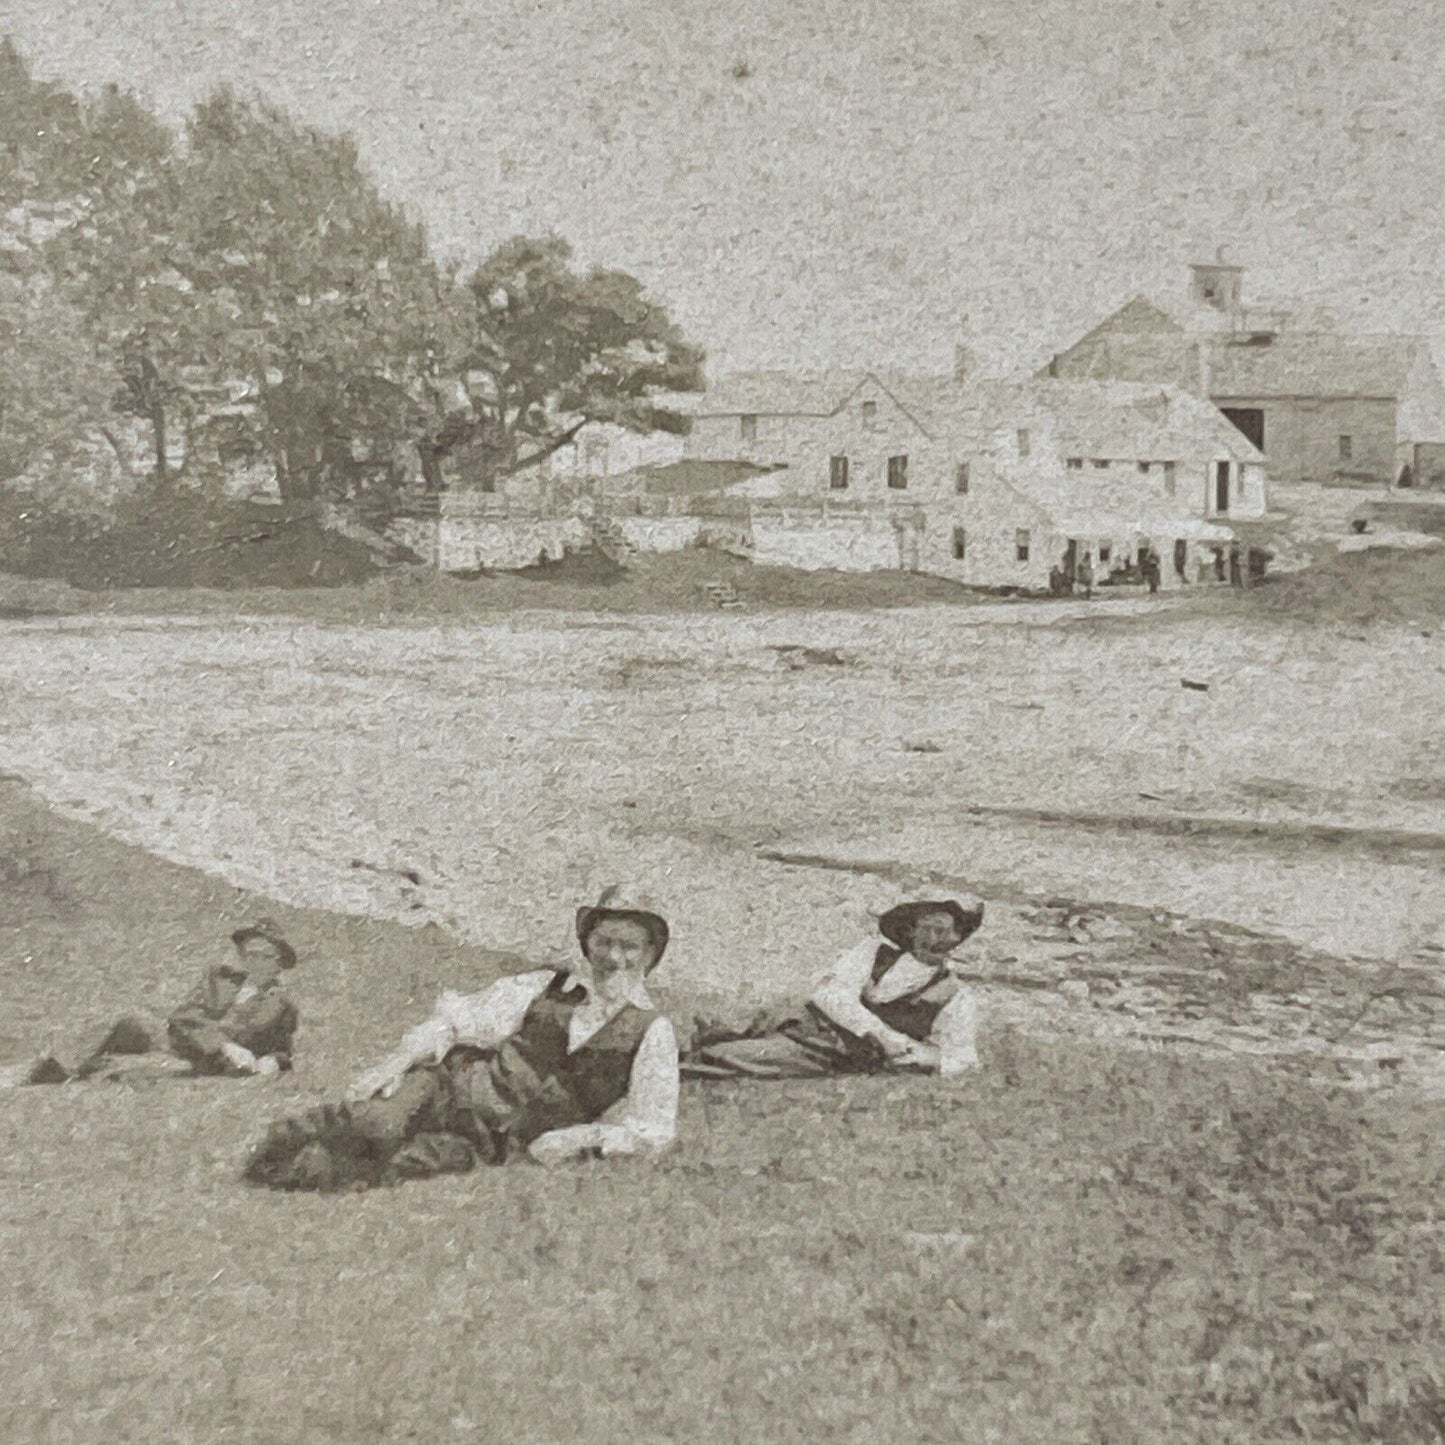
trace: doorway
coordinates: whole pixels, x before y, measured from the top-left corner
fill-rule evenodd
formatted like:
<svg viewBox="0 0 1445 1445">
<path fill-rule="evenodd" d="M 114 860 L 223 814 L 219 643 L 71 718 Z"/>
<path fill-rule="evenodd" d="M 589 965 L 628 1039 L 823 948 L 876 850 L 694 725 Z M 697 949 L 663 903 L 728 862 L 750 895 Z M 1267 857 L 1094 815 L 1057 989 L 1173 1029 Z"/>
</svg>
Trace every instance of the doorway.
<svg viewBox="0 0 1445 1445">
<path fill-rule="evenodd" d="M 1186 580 L 1188 556 L 1187 539 L 1175 539 L 1173 553 L 1173 563 L 1176 574 L 1182 580 Z"/>
<path fill-rule="evenodd" d="M 1229 509 L 1230 493 L 1230 463 L 1226 461 L 1216 463 L 1215 502 L 1215 509 L 1219 514 L 1227 513 Z"/>
</svg>

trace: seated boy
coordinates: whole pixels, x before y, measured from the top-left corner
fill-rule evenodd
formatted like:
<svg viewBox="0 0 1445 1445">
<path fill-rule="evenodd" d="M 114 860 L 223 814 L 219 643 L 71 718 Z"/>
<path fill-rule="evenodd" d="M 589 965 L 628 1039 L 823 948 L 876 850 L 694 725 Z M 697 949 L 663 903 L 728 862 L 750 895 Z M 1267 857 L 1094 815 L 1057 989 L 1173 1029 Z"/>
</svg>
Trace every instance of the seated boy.
<svg viewBox="0 0 1445 1445">
<path fill-rule="evenodd" d="M 0 1070 L 0 1087 L 55 1083 L 123 1072 L 122 1060 L 141 1055 L 169 1055 L 190 1064 L 190 1073 L 217 1075 L 273 1075 L 291 1067 L 293 1039 L 300 1015 L 284 988 L 283 975 L 296 965 L 297 954 L 269 920 L 264 919 L 231 934 L 231 957 L 209 969 L 167 1021 L 164 1043 L 156 1026 L 137 1016 L 123 1016 L 63 1053 L 52 1048 L 32 1062 Z"/>
</svg>

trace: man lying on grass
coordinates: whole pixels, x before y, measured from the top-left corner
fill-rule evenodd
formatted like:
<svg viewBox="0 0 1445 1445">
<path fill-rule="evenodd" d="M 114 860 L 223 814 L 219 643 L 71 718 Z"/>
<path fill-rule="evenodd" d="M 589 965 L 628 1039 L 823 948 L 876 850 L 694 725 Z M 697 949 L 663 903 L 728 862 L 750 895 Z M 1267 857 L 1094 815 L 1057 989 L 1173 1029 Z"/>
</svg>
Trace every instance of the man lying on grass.
<svg viewBox="0 0 1445 1445">
<path fill-rule="evenodd" d="M 577 934 L 583 957 L 569 972 L 543 969 L 502 979 L 479 995 L 444 994 L 433 1017 L 407 1034 L 397 1052 L 358 1078 L 343 1104 L 321 1107 L 273 1126 L 252 1153 L 245 1178 L 274 1188 L 324 1190 L 363 1187 L 468 1170 L 481 1163 L 503 1163 L 523 1152 L 538 1162 L 656 1152 L 675 1138 L 678 1091 L 678 1052 L 674 1031 L 647 994 L 646 979 L 668 946 L 669 926 L 650 900 L 618 887 L 577 913 Z"/>
<path fill-rule="evenodd" d="M 954 1075 L 976 1067 L 977 999 L 953 972 L 953 953 L 982 925 L 983 903 L 960 895 L 944 894 L 910 899 L 884 912 L 877 922 L 882 942 L 867 938 L 836 961 L 803 1009 L 779 1022 L 737 1030 L 701 1025 L 681 1070 L 687 1077 L 781 1079 L 888 1070 L 909 1070 Z"/>
<path fill-rule="evenodd" d="M 228 958 L 210 968 L 166 1023 L 164 1044 L 158 1026 L 133 1014 L 120 1017 L 69 1049 L 51 1047 L 37 1059 L 0 1070 L 0 1087 L 56 1083 L 131 1072 L 133 1056 L 151 1055 L 159 1065 L 166 1052 L 190 1065 L 190 1072 L 210 1075 L 271 1076 L 291 1067 L 292 1046 L 299 1015 L 284 986 L 283 975 L 297 964 L 297 954 L 268 919 L 233 932 Z"/>
</svg>

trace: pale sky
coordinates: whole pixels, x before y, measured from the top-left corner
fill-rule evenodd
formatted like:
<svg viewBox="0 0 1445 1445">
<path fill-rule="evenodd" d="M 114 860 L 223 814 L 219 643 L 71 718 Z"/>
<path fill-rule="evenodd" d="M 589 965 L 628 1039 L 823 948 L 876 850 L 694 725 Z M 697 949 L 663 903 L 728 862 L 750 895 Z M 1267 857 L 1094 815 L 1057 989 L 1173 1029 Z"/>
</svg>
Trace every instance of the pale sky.
<svg viewBox="0 0 1445 1445">
<path fill-rule="evenodd" d="M 219 81 L 262 90 L 307 121 L 353 131 L 384 188 L 426 222 L 440 250 L 473 259 L 510 233 L 561 232 L 582 257 L 638 274 L 710 354 L 710 368 L 856 366 L 948 367 L 965 315 L 981 360 L 992 371 L 1044 360 L 1135 290 L 1180 291 L 1185 261 L 1212 256 L 1221 243 L 1248 270 L 1245 298 L 1325 300 L 1363 326 L 1445 334 L 1445 5 L 1435 0 L 868 0 L 823 5 L 793 0 L 152 0 L 0 0 L 0 21 L 42 75 L 77 87 L 113 79 L 137 89 L 171 117 Z"/>
</svg>

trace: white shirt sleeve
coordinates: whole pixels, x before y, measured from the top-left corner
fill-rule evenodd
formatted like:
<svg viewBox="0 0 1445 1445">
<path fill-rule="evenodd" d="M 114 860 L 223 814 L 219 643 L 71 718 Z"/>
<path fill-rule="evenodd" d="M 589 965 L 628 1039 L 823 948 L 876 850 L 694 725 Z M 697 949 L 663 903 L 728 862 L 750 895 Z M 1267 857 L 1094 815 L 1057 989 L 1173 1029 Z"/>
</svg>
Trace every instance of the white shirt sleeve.
<svg viewBox="0 0 1445 1445">
<path fill-rule="evenodd" d="M 679 1086 L 678 1047 L 675 1032 L 668 1018 L 658 1016 L 648 1028 L 634 1058 L 627 1096 L 606 1113 L 602 1121 L 565 1127 L 543 1134 L 530 1145 L 531 1156 L 541 1162 L 554 1162 L 599 1150 L 604 1156 L 659 1153 L 675 1141 Z"/>
<path fill-rule="evenodd" d="M 471 996 L 450 991 L 439 998 L 436 1014 L 451 1026 L 455 1042 L 483 1049 L 495 1049 L 519 1029 L 529 1009 L 551 984 L 556 972 L 548 968 L 502 978 L 480 994 Z"/>
<path fill-rule="evenodd" d="M 502 978 L 479 994 L 464 994 L 450 990 L 439 997 L 432 1016 L 406 1033 L 398 1052 L 412 1063 L 440 1061 L 453 1045 L 464 1044 L 483 1049 L 496 1049 L 519 1028 L 528 1010 L 550 984 L 555 972 L 544 969 Z"/>
<path fill-rule="evenodd" d="M 870 980 L 878 945 L 869 939 L 842 955 L 825 975 L 812 996 L 812 1003 L 832 1021 L 855 1036 L 872 1038 L 890 1053 L 910 1048 L 913 1041 L 889 1027 L 863 1003 L 862 996 Z"/>
<path fill-rule="evenodd" d="M 636 1144 L 651 1151 L 665 1148 L 675 1140 L 679 1092 L 679 1052 L 675 1032 L 669 1020 L 660 1016 L 649 1027 L 640 1045 L 631 1070 L 628 1094 L 623 1104 L 620 1128 L 630 1133 Z"/>
</svg>

